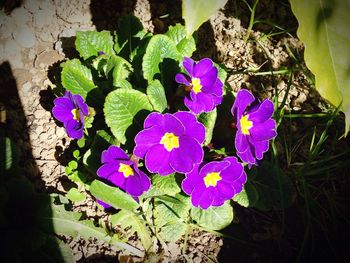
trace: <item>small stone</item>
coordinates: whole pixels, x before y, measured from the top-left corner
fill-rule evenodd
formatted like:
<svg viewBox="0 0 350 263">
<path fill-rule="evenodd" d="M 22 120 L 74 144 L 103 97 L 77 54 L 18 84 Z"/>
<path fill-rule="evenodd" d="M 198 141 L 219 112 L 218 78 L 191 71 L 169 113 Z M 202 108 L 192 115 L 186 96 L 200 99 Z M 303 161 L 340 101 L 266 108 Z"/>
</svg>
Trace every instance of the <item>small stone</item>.
<svg viewBox="0 0 350 263">
<path fill-rule="evenodd" d="M 14 37 L 14 38 L 19 45 L 25 48 L 30 48 L 34 46 L 36 42 L 36 41 L 35 37 L 31 28 L 25 25 L 26 26 L 22 26 L 17 30 L 13 33 Z"/>
<path fill-rule="evenodd" d="M 38 109 L 34 114 L 35 118 L 40 119 L 42 119 L 45 115 L 45 110 L 41 109 Z"/>
<path fill-rule="evenodd" d="M 28 23 L 30 23 L 32 19 L 31 14 L 23 7 L 18 8 L 14 9 L 11 15 L 14 20 L 14 21 L 17 25 L 21 27 Z"/>
<path fill-rule="evenodd" d="M 50 25 L 52 24 L 52 20 L 54 17 L 54 11 L 49 9 L 50 10 L 37 10 L 35 13 L 35 17 L 34 15 L 35 21 L 35 26 L 38 28 L 43 28 L 48 25 Z"/>
<path fill-rule="evenodd" d="M 30 90 L 31 86 L 32 86 L 30 82 L 27 82 L 23 84 L 22 89 L 23 92 L 28 93 Z"/>
</svg>

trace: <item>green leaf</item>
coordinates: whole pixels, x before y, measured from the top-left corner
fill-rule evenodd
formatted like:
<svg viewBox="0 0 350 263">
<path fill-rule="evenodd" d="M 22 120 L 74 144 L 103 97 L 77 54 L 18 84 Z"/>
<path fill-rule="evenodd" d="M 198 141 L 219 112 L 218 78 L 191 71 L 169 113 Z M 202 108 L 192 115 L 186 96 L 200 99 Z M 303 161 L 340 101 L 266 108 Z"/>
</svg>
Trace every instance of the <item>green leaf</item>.
<svg viewBox="0 0 350 263">
<path fill-rule="evenodd" d="M 192 33 L 198 29 L 201 24 L 205 22 L 214 14 L 220 9 L 224 7 L 227 1 L 228 0 L 218 0 L 214 1 L 202 0 L 184 0 L 182 4 L 182 16 L 185 21 L 185 25 L 188 36 L 192 35 Z"/>
<path fill-rule="evenodd" d="M 244 189 L 240 193 L 235 195 L 233 199 L 233 201 L 237 202 L 239 204 L 244 207 L 253 207 L 256 203 L 258 199 L 259 198 L 258 193 L 254 186 L 250 183 L 248 182 L 244 185 Z"/>
<path fill-rule="evenodd" d="M 174 197 L 164 196 L 160 196 L 155 198 L 154 219 L 157 228 L 160 228 L 159 235 L 166 241 L 175 241 L 181 238 L 181 236 L 185 234 L 189 214 L 190 204 L 189 197 L 178 194 Z"/>
<path fill-rule="evenodd" d="M 83 214 L 76 212 L 66 211 L 63 205 L 56 205 L 53 203 L 48 207 L 44 207 L 44 209 L 52 211 L 44 214 L 40 213 L 37 216 L 38 219 L 47 230 L 55 234 L 61 234 L 68 235 L 74 237 L 80 236 L 85 239 L 88 239 L 92 237 L 96 238 L 99 240 L 121 247 L 138 256 L 142 256 L 141 251 L 127 244 L 122 242 L 114 237 L 113 238 L 108 234 L 104 228 L 100 227 L 94 225 L 92 221 L 88 220 L 80 220 Z"/>
<path fill-rule="evenodd" d="M 95 88 L 95 85 L 93 81 L 91 71 L 86 66 L 82 65 L 78 59 L 73 59 L 63 63 L 63 69 L 61 75 L 62 83 L 65 89 L 69 90 L 74 94 L 80 94 L 86 100 L 87 95 L 91 90 Z"/>
<path fill-rule="evenodd" d="M 106 75 L 108 75 L 111 73 L 113 80 L 113 86 L 123 88 L 132 88 L 131 84 L 130 83 L 127 79 L 132 71 L 132 65 L 126 60 L 121 57 L 114 55 L 108 59 L 106 70 Z"/>
<path fill-rule="evenodd" d="M 260 165 L 256 175 L 249 179 L 249 183 L 253 185 L 257 192 L 258 199 L 252 205 L 252 206 L 264 211 L 267 211 L 273 208 L 280 209 L 286 208 L 291 205 L 295 197 L 295 190 L 293 185 L 289 177 L 287 177 L 279 167 L 265 161 Z"/>
<path fill-rule="evenodd" d="M 145 250 L 146 251 L 150 249 L 152 245 L 152 241 L 151 234 L 149 229 L 146 225 L 143 219 L 138 215 L 134 213 L 125 210 L 121 210 L 120 212 L 111 216 L 111 221 L 112 225 L 120 225 L 123 229 L 130 228 L 131 228 L 129 235 L 130 234 L 131 235 L 136 232 L 141 241 L 142 244 Z"/>
<path fill-rule="evenodd" d="M 222 206 L 218 207 L 210 207 L 206 210 L 199 208 L 194 207 L 191 209 L 191 213 L 192 219 L 196 221 L 198 225 L 210 230 L 219 230 L 224 228 L 230 224 L 232 222 L 233 218 L 233 209 L 229 202 L 225 202 Z"/>
<path fill-rule="evenodd" d="M 167 101 L 164 88 L 158 79 L 150 82 L 147 88 L 147 95 L 149 99 L 149 100 L 153 106 L 153 109 L 159 112 L 163 112 L 166 109 L 167 105 Z"/>
<path fill-rule="evenodd" d="M 176 180 L 176 174 L 174 173 L 167 176 L 154 175 L 152 178 L 152 186 L 158 189 L 162 195 L 168 195 L 173 196 L 181 192 L 181 189 L 178 184 Z"/>
<path fill-rule="evenodd" d="M 85 194 L 81 193 L 77 188 L 71 188 L 67 193 L 67 198 L 74 202 L 81 202 L 85 200 L 86 198 Z"/>
<path fill-rule="evenodd" d="M 196 48 L 195 40 L 192 36 L 186 37 L 186 30 L 184 26 L 180 24 L 176 24 L 175 26 L 170 26 L 168 30 L 165 34 L 166 35 L 173 40 L 176 45 L 177 49 L 182 56 L 184 56 L 191 57 Z"/>
<path fill-rule="evenodd" d="M 205 126 L 206 132 L 205 138 L 204 145 L 208 145 L 211 141 L 212 140 L 213 132 L 215 125 L 215 124 L 217 117 L 217 109 L 215 108 L 214 110 L 208 113 L 203 113 L 198 116 L 198 121 L 202 123 Z"/>
<path fill-rule="evenodd" d="M 95 31 L 78 31 L 76 34 L 76 40 L 75 42 L 76 48 L 83 59 L 86 60 L 91 57 L 98 56 L 98 52 L 103 52 L 108 55 L 114 55 L 113 44 L 114 44 L 113 39 L 109 31 L 103 31 L 99 32 Z"/>
<path fill-rule="evenodd" d="M 125 135 L 128 129 L 134 122 L 141 128 L 143 123 L 143 118 L 146 112 L 152 111 L 152 106 L 149 101 L 147 96 L 143 93 L 139 91 L 130 89 L 118 89 L 111 92 L 107 95 L 104 107 L 104 112 L 106 120 L 107 125 L 110 127 L 113 134 L 123 145 L 126 141 L 126 137 Z"/>
<path fill-rule="evenodd" d="M 117 209 L 124 209 L 129 211 L 133 211 L 137 209 L 139 205 L 130 195 L 124 192 L 117 187 L 113 187 L 106 184 L 100 181 L 96 180 L 94 180 L 91 184 L 89 189 L 93 196 L 97 199 L 101 200 Z"/>
<path fill-rule="evenodd" d="M 316 0 L 305 1 L 291 0 L 291 5 L 293 12 L 298 20 L 299 26 L 297 34 L 300 39 L 304 42 L 305 46 L 304 58 L 306 64 L 315 76 L 315 81 L 316 87 L 322 96 L 337 107 L 342 101 L 342 111 L 344 111 L 346 120 L 345 129 L 345 134 L 348 133 L 350 126 L 350 76 L 349 72 L 350 64 L 350 17 L 348 14 L 350 7 L 350 2 L 340 0 L 336 1 Z"/>
<path fill-rule="evenodd" d="M 1 175 L 3 174 L 5 170 L 9 170 L 15 168 L 18 164 L 20 153 L 19 149 L 18 148 L 9 138 L 5 137 L 0 137 L 0 169 Z"/>
<path fill-rule="evenodd" d="M 167 36 L 163 35 L 155 35 L 150 40 L 143 58 L 142 67 L 145 79 L 149 81 L 153 80 L 156 74 L 159 74 L 160 72 L 159 64 L 166 58 L 175 60 L 179 60 L 181 56 L 177 50 L 175 43 Z"/>
</svg>

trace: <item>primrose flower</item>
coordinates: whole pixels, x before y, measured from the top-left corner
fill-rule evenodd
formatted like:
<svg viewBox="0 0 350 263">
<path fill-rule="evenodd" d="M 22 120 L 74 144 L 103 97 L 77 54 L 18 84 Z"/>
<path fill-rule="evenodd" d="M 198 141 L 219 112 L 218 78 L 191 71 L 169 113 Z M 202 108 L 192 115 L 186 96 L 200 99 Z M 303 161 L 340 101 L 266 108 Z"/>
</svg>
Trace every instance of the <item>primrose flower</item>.
<svg viewBox="0 0 350 263">
<path fill-rule="evenodd" d="M 249 166 L 253 165 L 257 165 L 257 160 L 261 160 L 263 158 L 263 154 L 269 149 L 269 140 L 273 139 L 277 135 L 276 128 L 276 123 L 272 118 L 274 110 L 274 106 L 271 100 L 267 99 L 261 102 L 254 97 L 249 91 L 244 89 L 239 91 L 231 111 L 233 115 L 238 129 L 235 138 L 235 145 L 237 153 L 241 160 L 249 164 Z"/>
<path fill-rule="evenodd" d="M 222 206 L 226 200 L 230 200 L 233 196 L 241 192 L 246 181 L 247 177 L 242 164 L 237 161 L 237 158 L 233 157 L 228 157 L 220 161 L 215 161 L 205 164 L 197 164 L 191 172 L 186 174 L 186 178 L 182 182 L 182 188 L 185 193 L 191 196 L 191 201 L 193 206 L 203 208 L 201 209 L 206 209 L 210 206 Z"/>
<path fill-rule="evenodd" d="M 193 113 L 198 114 L 202 112 L 209 112 L 213 110 L 217 105 L 221 103 L 223 94 L 223 84 L 218 77 L 218 70 L 213 64 L 212 60 L 205 58 L 196 63 L 190 58 L 185 57 L 183 62 L 183 66 L 189 75 L 188 77 L 180 73 L 175 76 L 175 81 L 186 86 L 186 90 L 190 92 L 185 96 L 184 103 Z"/>
<path fill-rule="evenodd" d="M 84 117 L 88 116 L 89 110 L 87 105 L 84 101 L 80 94 L 74 95 L 68 91 L 66 91 L 64 96 L 54 99 L 54 106 L 52 112 L 54 117 L 58 120 L 62 122 L 67 132 L 68 136 L 74 139 L 79 139 L 83 137 L 84 127 Z"/>
<path fill-rule="evenodd" d="M 203 157 L 203 150 L 201 146 L 205 138 L 205 129 L 203 125 L 197 121 L 195 115 L 189 112 L 180 111 L 174 114 L 169 114 L 151 113 L 146 119 L 144 123 L 144 129 L 137 134 L 135 138 L 136 145 L 134 149 L 134 154 L 140 158 L 145 159 L 145 165 L 148 170 L 153 173 L 157 173 L 161 175 L 167 175 L 175 172 L 184 173 L 190 172 L 194 166 L 202 161 Z"/>
<path fill-rule="evenodd" d="M 97 171 L 98 176 L 107 180 L 119 187 L 132 196 L 137 197 L 141 195 L 150 188 L 150 180 L 145 173 L 138 169 L 137 164 L 130 160 L 129 156 L 120 148 L 112 145 L 108 149 L 103 151 L 101 158 L 102 165 Z M 105 207 L 103 202 L 100 201 L 100 204 Z"/>
</svg>

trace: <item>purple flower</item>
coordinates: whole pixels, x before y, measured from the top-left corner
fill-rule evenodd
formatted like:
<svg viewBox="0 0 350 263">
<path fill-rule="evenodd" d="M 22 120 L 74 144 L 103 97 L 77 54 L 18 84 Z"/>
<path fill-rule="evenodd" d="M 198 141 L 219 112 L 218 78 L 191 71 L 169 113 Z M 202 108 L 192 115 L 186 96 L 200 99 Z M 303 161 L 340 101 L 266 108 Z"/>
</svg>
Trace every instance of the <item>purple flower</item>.
<svg viewBox="0 0 350 263">
<path fill-rule="evenodd" d="M 66 91 L 64 96 L 54 99 L 54 106 L 52 112 L 54 117 L 58 120 L 62 122 L 67 132 L 68 136 L 75 139 L 79 139 L 83 137 L 84 129 L 84 117 L 87 116 L 89 112 L 87 104 L 84 102 L 83 98 L 79 95 L 74 95 L 68 91 Z"/>
<path fill-rule="evenodd" d="M 175 81 L 186 86 L 186 90 L 190 92 L 185 96 L 184 103 L 193 113 L 198 114 L 202 112 L 209 112 L 213 110 L 217 105 L 221 103 L 223 94 L 223 84 L 218 77 L 218 70 L 213 64 L 212 60 L 205 58 L 196 63 L 190 58 L 185 57 L 183 62 L 183 66 L 189 75 L 188 77 L 180 73 L 175 76 Z"/>
<path fill-rule="evenodd" d="M 98 176 L 107 180 L 119 187 L 132 196 L 137 197 L 141 195 L 150 188 L 150 180 L 145 173 L 138 169 L 137 164 L 130 160 L 129 156 L 120 148 L 116 146 L 110 146 L 108 149 L 103 151 L 101 158 L 102 165 L 97 171 Z M 104 203 L 102 201 L 101 205 L 105 207 Z"/>
<path fill-rule="evenodd" d="M 257 160 L 261 160 L 263 158 L 263 154 L 269 149 L 269 141 L 277 135 L 276 128 L 276 123 L 272 118 L 274 110 L 274 106 L 270 99 L 266 99 L 262 102 L 258 101 L 249 91 L 244 89 L 239 91 L 231 111 L 233 115 L 238 129 L 235 138 L 235 145 L 237 153 L 241 160 L 249 164 L 249 166 L 253 165 L 257 165 Z"/>
<path fill-rule="evenodd" d="M 169 114 L 151 113 L 146 119 L 144 123 L 144 129 L 136 135 L 135 140 L 136 145 L 134 149 L 134 154 L 140 158 L 145 159 L 145 164 L 148 170 L 153 173 L 157 173 L 161 175 L 167 175 L 175 172 L 184 173 L 190 172 L 196 164 L 201 162 L 203 158 L 203 150 L 201 146 L 205 138 L 205 129 L 203 125 L 197 121 L 195 115 L 189 112 L 180 111 L 174 114 Z"/>
<path fill-rule="evenodd" d="M 206 209 L 210 206 L 221 206 L 226 200 L 230 200 L 233 196 L 241 192 L 246 181 L 247 177 L 242 164 L 237 161 L 237 158 L 233 157 L 228 157 L 220 161 L 215 161 L 205 164 L 197 164 L 193 170 L 185 176 L 187 177 L 182 181 L 182 188 L 185 193 L 191 196 L 191 199 L 193 206 Z"/>
</svg>

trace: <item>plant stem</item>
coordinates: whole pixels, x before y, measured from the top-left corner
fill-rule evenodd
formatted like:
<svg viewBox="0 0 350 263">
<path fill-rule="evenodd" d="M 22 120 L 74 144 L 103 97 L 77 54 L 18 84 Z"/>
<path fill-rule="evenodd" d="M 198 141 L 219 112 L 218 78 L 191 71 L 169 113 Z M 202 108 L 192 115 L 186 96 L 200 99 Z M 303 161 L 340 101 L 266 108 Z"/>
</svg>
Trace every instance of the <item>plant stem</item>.
<svg viewBox="0 0 350 263">
<path fill-rule="evenodd" d="M 249 24 L 246 35 L 245 36 L 244 41 L 244 45 L 246 45 L 248 39 L 251 33 L 252 28 L 254 23 L 255 14 L 255 10 L 257 5 L 259 1 L 260 0 L 255 0 L 252 8 L 249 8 L 251 12 L 251 14 Z"/>
</svg>

